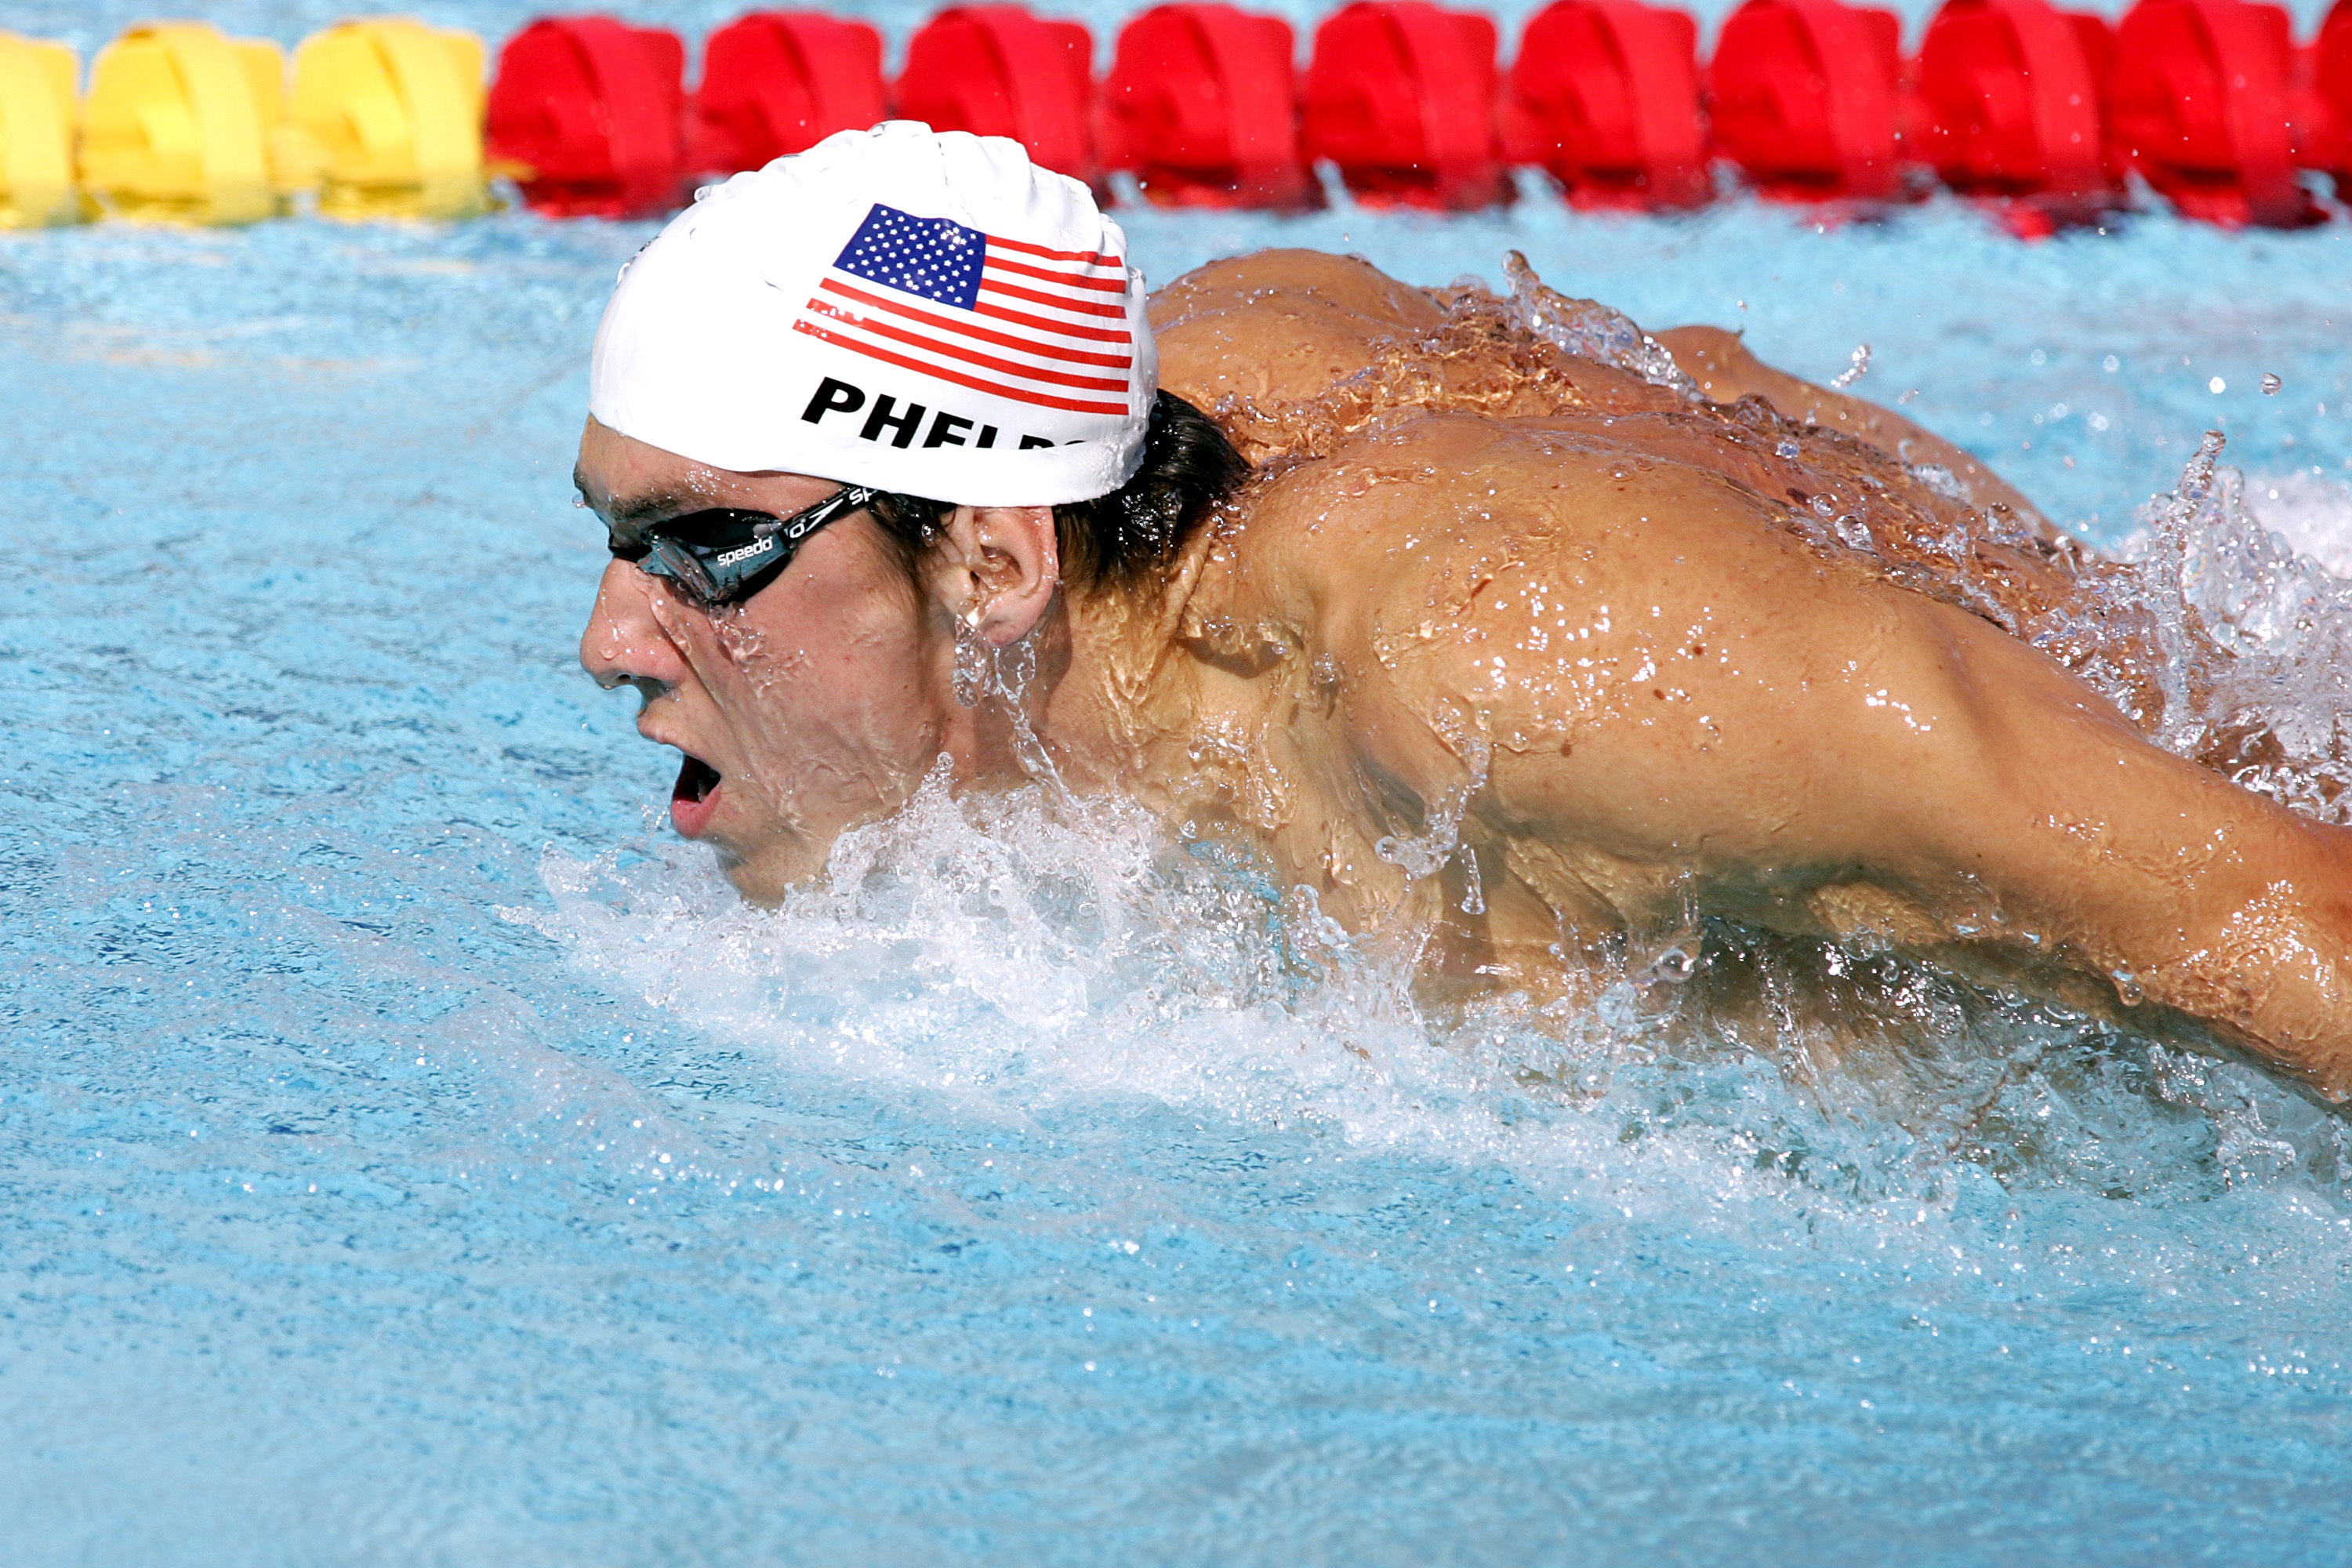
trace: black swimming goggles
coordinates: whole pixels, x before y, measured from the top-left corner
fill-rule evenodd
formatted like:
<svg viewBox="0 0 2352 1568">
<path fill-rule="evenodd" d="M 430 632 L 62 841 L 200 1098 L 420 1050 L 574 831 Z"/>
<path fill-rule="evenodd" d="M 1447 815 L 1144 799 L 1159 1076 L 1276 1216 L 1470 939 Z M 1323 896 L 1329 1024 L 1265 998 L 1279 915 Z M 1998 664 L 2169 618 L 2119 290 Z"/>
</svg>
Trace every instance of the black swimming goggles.
<svg viewBox="0 0 2352 1568">
<path fill-rule="evenodd" d="M 866 506 L 879 492 L 868 487 L 848 486 L 803 510 L 783 517 L 751 510 L 723 508 L 699 511 L 646 526 L 634 544 L 610 544 L 612 556 L 634 563 L 645 574 L 667 580 L 705 609 L 742 604 L 770 584 L 789 564 L 801 544 L 819 529 Z"/>
</svg>

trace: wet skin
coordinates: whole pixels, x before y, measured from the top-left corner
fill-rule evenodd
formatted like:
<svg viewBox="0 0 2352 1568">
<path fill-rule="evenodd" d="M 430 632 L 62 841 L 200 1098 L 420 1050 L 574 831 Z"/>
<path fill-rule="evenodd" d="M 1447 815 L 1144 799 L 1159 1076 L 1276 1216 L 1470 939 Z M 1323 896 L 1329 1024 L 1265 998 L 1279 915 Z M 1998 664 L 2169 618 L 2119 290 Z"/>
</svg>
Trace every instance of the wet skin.
<svg viewBox="0 0 2352 1568">
<path fill-rule="evenodd" d="M 1043 621 L 1056 595 L 1049 512 L 1042 509 L 962 509 L 912 583 L 897 547 L 862 512 L 821 530 L 804 542 L 786 571 L 741 606 L 706 612 L 634 565 L 616 559 L 604 570 L 579 657 L 603 685 L 633 685 L 641 695 L 640 733 L 687 754 L 671 808 L 678 830 L 712 847 L 739 890 L 763 902 L 821 868 L 838 833 L 898 807 L 943 753 L 961 782 L 1015 774 L 1009 717 L 998 709 L 966 710 L 954 700 L 951 683 L 958 620 L 975 637 L 1001 645 L 1034 630 L 1042 645 L 1062 646 Z M 583 501 L 603 518 L 615 544 L 629 545 L 650 524 L 709 508 L 735 507 L 789 516 L 840 488 L 805 475 L 716 470 L 615 434 L 590 420 L 575 475 Z M 996 533 L 1022 534 L 1029 552 L 1017 560 L 994 542 Z"/>
<path fill-rule="evenodd" d="M 1711 328 L 1662 334 L 1712 403 L 1498 330 L 1491 305 L 1404 288 L 1360 264 L 1294 251 L 1203 268 L 1154 298 L 1163 384 L 1221 418 L 1262 472 L 1144 593 L 1062 589 L 1049 515 L 1038 509 L 961 510 L 915 581 L 862 514 L 818 534 L 782 579 L 740 610 L 704 614 L 625 563 L 608 568 L 582 649 L 591 672 L 646 693 L 643 731 L 715 768 L 719 787 L 680 813 L 755 900 L 814 871 L 839 830 L 896 808 L 943 750 L 963 784 L 1018 780 L 1007 711 L 952 700 L 956 626 L 1000 647 L 1026 637 L 1040 657 L 1025 710 L 1073 785 L 1139 796 L 1171 818 L 1249 844 L 1350 928 L 1405 943 L 1429 983 L 1575 997 L 1593 972 L 1578 955 L 1708 917 L 1882 946 L 2156 1024 L 2179 1020 L 2336 1098 L 2352 1090 L 2352 839 L 2150 745 L 2109 701 L 2008 630 L 2068 598 L 2082 565 L 2021 499 L 1953 449 L 1888 412 L 1779 376 Z M 620 534 L 664 513 L 720 503 L 788 510 L 828 492 L 824 480 L 706 471 L 592 424 L 582 444 L 582 490 Z M 2013 527 L 1994 530 L 1906 465 L 1938 462 Z"/>
</svg>

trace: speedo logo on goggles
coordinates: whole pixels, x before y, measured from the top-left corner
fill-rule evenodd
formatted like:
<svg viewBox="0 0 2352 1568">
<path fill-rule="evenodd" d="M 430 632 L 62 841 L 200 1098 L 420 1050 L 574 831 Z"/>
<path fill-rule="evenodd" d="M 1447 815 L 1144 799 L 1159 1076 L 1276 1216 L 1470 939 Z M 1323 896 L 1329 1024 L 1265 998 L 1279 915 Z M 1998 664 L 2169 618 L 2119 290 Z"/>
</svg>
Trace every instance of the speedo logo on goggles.
<svg viewBox="0 0 2352 1568">
<path fill-rule="evenodd" d="M 724 568 L 757 555 L 765 553 L 781 547 L 785 541 L 780 536 L 761 540 L 737 550 L 719 554 L 711 564 L 716 568 Z"/>
</svg>

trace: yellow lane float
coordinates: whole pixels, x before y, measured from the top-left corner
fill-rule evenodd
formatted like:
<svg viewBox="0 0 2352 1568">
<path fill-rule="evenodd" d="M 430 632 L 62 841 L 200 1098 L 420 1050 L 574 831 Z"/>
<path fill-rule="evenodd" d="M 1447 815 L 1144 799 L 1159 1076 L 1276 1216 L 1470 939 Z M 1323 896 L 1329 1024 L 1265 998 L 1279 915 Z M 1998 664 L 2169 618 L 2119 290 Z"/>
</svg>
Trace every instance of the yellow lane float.
<svg viewBox="0 0 2352 1568">
<path fill-rule="evenodd" d="M 76 221 L 85 214 L 76 182 L 73 158 L 79 63 L 72 50 L 63 44 L 28 39 L 0 30 L 0 227 L 28 227 Z"/>
<path fill-rule="evenodd" d="M 306 185 L 316 179 L 320 214 L 352 221 L 395 217 L 463 218 L 488 208 L 482 144 L 485 48 L 477 37 L 403 18 L 374 18 L 343 23 L 309 38 L 297 49 L 285 146 L 289 162 L 300 164 Z"/>
<path fill-rule="evenodd" d="M 299 187 L 299 171 L 286 169 L 278 151 L 285 68 L 283 53 L 274 42 L 228 38 L 208 23 L 176 22 L 136 25 L 98 53 L 84 109 L 81 167 L 84 187 L 101 205 L 121 217 L 229 225 L 257 221 L 281 214 L 289 190 Z"/>
</svg>

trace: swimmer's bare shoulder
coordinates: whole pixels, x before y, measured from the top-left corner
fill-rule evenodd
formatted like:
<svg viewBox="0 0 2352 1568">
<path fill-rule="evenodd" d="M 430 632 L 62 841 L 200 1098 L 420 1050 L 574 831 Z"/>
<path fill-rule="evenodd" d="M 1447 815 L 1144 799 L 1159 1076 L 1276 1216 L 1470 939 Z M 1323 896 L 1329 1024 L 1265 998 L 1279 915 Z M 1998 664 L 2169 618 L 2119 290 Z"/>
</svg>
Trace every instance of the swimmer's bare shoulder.
<svg viewBox="0 0 2352 1568">
<path fill-rule="evenodd" d="M 1771 523 L 1762 500 L 1724 475 L 1542 423 L 1435 415 L 1368 432 L 1262 486 L 1232 549 L 1239 617 L 1287 626 L 1330 668 L 1363 836 L 1421 834 L 1449 797 L 1470 801 L 1461 836 L 1478 854 L 1487 904 L 1475 933 L 1498 953 L 1542 947 L 1559 934 L 1718 914 L 1769 927 L 1871 940 L 2113 1011 L 2130 1004 L 2197 1019 L 2216 1037 L 2339 1097 L 2352 1089 L 2352 834 L 2310 821 L 2147 743 L 2106 700 L 2033 649 L 1979 619 L 1810 552 Z"/>
<path fill-rule="evenodd" d="M 1372 344 L 1438 324 L 1444 312 L 1430 294 L 1391 279 L 1360 258 L 1301 250 L 1273 250 L 1207 264 L 1180 278 L 1150 297 L 1150 311 L 1162 385 L 1207 409 L 1233 395 L 1276 404 L 1303 401 L 1363 367 Z"/>
</svg>

